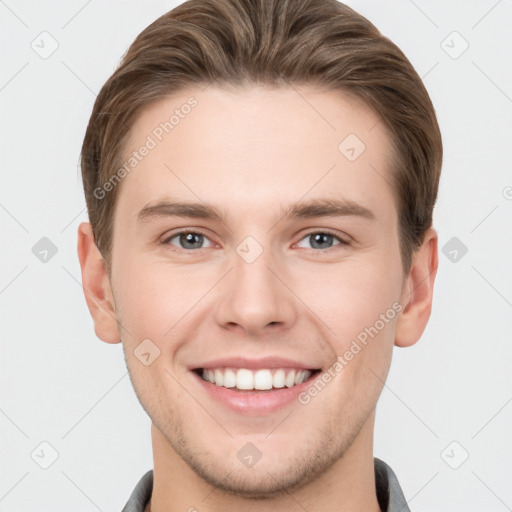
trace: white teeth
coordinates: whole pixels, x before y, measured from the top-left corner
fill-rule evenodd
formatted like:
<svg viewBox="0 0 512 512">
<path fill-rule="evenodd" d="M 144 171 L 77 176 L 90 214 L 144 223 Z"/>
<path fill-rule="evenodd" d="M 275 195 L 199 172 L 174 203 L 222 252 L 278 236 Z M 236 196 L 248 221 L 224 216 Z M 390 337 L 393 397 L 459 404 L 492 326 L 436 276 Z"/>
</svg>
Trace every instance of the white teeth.
<svg viewBox="0 0 512 512">
<path fill-rule="evenodd" d="M 253 375 L 251 371 L 246 369 L 239 369 L 237 373 L 237 379 L 236 386 L 238 389 L 247 390 L 254 389 L 254 379 Z"/>
<path fill-rule="evenodd" d="M 289 388 L 293 386 L 295 382 L 295 370 L 291 370 L 287 375 L 285 381 L 285 386 Z"/>
<path fill-rule="evenodd" d="M 236 386 L 237 379 L 236 375 L 234 371 L 230 369 L 226 369 L 224 373 L 224 377 L 223 386 L 227 388 L 232 388 Z"/>
<path fill-rule="evenodd" d="M 269 369 L 262 369 L 254 371 L 247 369 L 215 368 L 217 369 L 203 369 L 202 374 L 203 379 L 219 386 L 244 390 L 269 390 L 273 388 L 277 388 L 292 387 L 301 383 L 308 379 L 312 372 L 308 370 L 280 369 L 273 370 Z"/>
<path fill-rule="evenodd" d="M 217 368 L 214 372 L 215 380 L 215 384 L 219 386 L 222 386 L 223 384 L 224 376 L 222 371 L 218 369 Z"/>
<path fill-rule="evenodd" d="M 283 369 L 279 369 L 274 373 L 273 378 L 273 387 L 278 388 L 283 388 L 285 385 L 285 372 Z"/>
<path fill-rule="evenodd" d="M 254 388 L 260 390 L 272 389 L 273 382 L 272 375 L 270 370 L 258 370 L 254 376 Z"/>
</svg>

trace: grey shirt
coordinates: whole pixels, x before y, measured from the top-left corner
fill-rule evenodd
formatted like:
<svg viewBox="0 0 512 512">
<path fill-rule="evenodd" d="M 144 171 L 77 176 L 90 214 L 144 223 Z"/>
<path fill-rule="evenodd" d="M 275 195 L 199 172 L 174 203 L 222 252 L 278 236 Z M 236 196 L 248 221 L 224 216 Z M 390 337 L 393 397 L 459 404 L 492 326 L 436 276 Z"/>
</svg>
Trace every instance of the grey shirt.
<svg viewBox="0 0 512 512">
<path fill-rule="evenodd" d="M 384 462 L 378 458 L 374 458 L 374 462 L 376 482 L 376 489 L 378 501 L 382 512 L 410 512 L 410 511 L 396 476 L 391 468 Z M 153 470 L 148 470 L 137 484 L 122 512 L 143 512 L 151 497 L 153 482 Z"/>
</svg>

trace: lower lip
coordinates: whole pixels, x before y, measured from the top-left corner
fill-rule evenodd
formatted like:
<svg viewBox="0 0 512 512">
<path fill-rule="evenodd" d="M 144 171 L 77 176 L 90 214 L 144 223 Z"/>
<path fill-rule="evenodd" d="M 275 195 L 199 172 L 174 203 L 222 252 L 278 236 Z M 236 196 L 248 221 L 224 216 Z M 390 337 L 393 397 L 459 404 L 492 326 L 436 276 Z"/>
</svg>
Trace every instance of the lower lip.
<svg viewBox="0 0 512 512">
<path fill-rule="evenodd" d="M 192 371 L 192 375 L 202 388 L 213 398 L 218 402 L 236 412 L 254 416 L 268 414 L 278 411 L 294 401 L 298 401 L 298 395 L 307 389 L 322 372 L 315 373 L 302 383 L 289 388 L 285 387 L 283 388 L 259 391 L 257 390 L 247 390 L 237 391 L 236 388 L 227 388 L 222 386 L 218 386 L 201 378 L 198 374 Z"/>
</svg>

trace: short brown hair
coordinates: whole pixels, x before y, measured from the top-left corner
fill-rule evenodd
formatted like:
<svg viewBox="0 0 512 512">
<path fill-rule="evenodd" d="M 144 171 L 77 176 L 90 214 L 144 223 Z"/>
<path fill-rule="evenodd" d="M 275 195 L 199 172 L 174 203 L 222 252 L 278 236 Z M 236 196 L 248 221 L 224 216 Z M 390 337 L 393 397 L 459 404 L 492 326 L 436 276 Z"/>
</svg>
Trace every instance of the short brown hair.
<svg viewBox="0 0 512 512">
<path fill-rule="evenodd" d="M 188 0 L 156 20 L 139 34 L 124 56 L 118 68 L 103 86 L 95 102 L 82 146 L 81 167 L 87 207 L 96 243 L 110 272 L 113 216 L 118 186 L 100 198 L 95 191 L 112 177 L 123 161 L 123 149 L 136 118 L 144 106 L 194 85 L 210 84 L 247 86 L 262 85 L 277 87 L 303 84 L 353 95 L 378 113 L 389 132 L 393 155 L 392 176 L 399 221 L 400 250 L 404 272 L 409 272 L 414 250 L 421 245 L 425 232 L 432 224 L 433 207 L 436 201 L 442 161 L 442 140 L 434 109 L 423 83 L 404 53 L 368 20 L 337 0 Z"/>
</svg>

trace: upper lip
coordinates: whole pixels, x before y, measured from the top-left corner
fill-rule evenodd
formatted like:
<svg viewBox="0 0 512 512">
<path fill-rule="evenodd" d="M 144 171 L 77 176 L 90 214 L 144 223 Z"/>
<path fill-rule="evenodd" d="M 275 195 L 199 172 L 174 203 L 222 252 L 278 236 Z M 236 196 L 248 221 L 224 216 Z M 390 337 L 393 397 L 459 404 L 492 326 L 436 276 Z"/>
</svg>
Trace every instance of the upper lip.
<svg viewBox="0 0 512 512">
<path fill-rule="evenodd" d="M 288 368 L 315 370 L 320 368 L 320 367 L 292 359 L 280 357 L 273 357 L 268 357 L 259 358 L 231 357 L 221 358 L 194 365 L 189 367 L 189 369 L 211 369 L 229 367 L 251 369 L 265 369 Z"/>
</svg>

